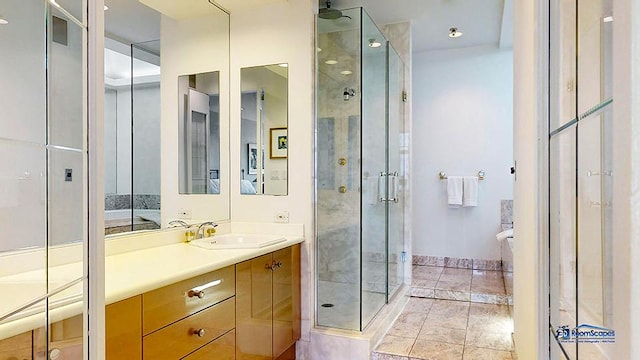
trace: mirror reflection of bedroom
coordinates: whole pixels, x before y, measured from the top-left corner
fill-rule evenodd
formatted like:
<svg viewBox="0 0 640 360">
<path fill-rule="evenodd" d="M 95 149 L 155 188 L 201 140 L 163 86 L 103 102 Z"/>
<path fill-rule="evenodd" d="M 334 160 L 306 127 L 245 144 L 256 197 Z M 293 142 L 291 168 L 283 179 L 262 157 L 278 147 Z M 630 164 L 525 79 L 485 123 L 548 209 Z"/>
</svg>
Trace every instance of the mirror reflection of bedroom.
<svg viewBox="0 0 640 360">
<path fill-rule="evenodd" d="M 240 193 L 247 195 L 288 195 L 288 164 L 287 157 L 288 139 L 287 135 L 288 113 L 288 63 L 250 67 L 241 69 L 242 88 L 241 93 L 241 176 Z"/>
</svg>

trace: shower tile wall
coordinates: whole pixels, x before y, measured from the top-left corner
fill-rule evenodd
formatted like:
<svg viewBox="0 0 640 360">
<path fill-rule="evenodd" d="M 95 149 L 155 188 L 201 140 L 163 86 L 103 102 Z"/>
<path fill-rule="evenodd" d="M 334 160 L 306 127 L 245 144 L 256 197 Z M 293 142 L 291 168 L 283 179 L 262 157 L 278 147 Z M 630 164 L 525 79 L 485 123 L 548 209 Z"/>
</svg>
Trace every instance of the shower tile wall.
<svg viewBox="0 0 640 360">
<path fill-rule="evenodd" d="M 319 249 L 318 280 L 351 284 L 359 284 L 360 256 L 359 242 L 360 202 L 360 110 L 359 91 L 360 77 L 359 56 L 359 30 L 345 31 L 319 34 L 318 46 L 321 50 L 318 54 L 318 111 L 319 127 L 318 140 L 323 142 L 318 151 L 318 173 L 320 178 L 318 182 L 318 238 Z M 346 87 L 355 89 L 359 93 L 349 101 L 343 101 L 343 92 Z M 339 64 L 329 65 L 324 62 L 331 59 L 337 60 Z M 352 75 L 341 75 L 340 71 L 348 70 L 352 71 Z M 346 193 L 338 192 L 341 185 L 346 187 Z M 347 159 L 345 166 L 338 163 L 341 158 Z M 357 292 L 348 296 L 357 296 Z"/>
</svg>

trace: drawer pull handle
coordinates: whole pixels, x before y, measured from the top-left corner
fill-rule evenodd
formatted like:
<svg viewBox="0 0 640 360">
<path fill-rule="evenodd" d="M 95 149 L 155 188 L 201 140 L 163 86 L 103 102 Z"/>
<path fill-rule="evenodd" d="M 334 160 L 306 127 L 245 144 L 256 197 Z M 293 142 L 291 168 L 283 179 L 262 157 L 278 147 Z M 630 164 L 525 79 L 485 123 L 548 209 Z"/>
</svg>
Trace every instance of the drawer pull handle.
<svg viewBox="0 0 640 360">
<path fill-rule="evenodd" d="M 188 296 L 191 298 L 196 297 L 200 299 L 202 299 L 205 295 L 204 291 L 198 290 L 191 290 L 188 292 Z"/>
<path fill-rule="evenodd" d="M 281 268 L 283 265 L 284 264 L 280 261 L 276 261 L 278 262 L 274 262 L 274 266 L 278 267 L 276 268 Z"/>
<path fill-rule="evenodd" d="M 189 298 L 197 297 L 201 299 L 205 296 L 204 290 L 214 287 L 221 284 L 223 282 L 223 279 L 218 279 L 200 286 L 195 287 L 188 292 L 187 294 Z"/>
<path fill-rule="evenodd" d="M 206 332 L 205 329 L 201 329 L 203 328 L 195 330 L 194 329 L 193 334 L 198 336 L 199 337 L 204 337 Z"/>
</svg>

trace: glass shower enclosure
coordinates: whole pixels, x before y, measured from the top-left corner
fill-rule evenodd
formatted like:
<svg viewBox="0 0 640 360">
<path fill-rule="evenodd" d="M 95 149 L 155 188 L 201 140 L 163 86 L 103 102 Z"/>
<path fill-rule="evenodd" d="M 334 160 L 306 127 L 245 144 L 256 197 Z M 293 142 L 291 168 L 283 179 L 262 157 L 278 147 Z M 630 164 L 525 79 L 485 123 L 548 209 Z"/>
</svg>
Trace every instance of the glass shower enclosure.
<svg viewBox="0 0 640 360">
<path fill-rule="evenodd" d="M 404 216 L 404 187 L 405 181 L 400 140 L 403 132 L 404 106 L 404 63 L 362 7 L 342 11 L 342 17 L 337 19 L 318 19 L 316 165 L 316 234 L 317 242 L 316 293 L 317 325 L 359 331 L 363 331 L 382 307 L 395 295 L 403 282 Z"/>
<path fill-rule="evenodd" d="M 613 32 L 612 0 L 589 1 L 583 0 L 553 2 L 551 8 L 550 89 L 549 144 L 549 211 L 550 339 L 551 359 L 591 359 L 610 358 L 614 333 L 612 329 L 612 244 L 612 159 L 613 152 L 612 133 L 613 110 L 612 103 L 612 53 Z M 605 336 L 590 339 L 589 332 L 595 329 Z"/>
</svg>

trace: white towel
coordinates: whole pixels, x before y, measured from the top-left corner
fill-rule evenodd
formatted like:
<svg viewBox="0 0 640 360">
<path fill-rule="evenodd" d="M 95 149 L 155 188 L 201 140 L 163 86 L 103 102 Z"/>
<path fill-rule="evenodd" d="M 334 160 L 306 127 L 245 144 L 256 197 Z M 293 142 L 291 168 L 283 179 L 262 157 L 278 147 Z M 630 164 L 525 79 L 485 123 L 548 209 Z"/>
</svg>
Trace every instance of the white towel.
<svg viewBox="0 0 640 360">
<path fill-rule="evenodd" d="M 478 202 L 478 176 L 465 176 L 463 179 L 464 186 L 463 187 L 463 207 L 472 207 L 477 206 Z"/>
<path fill-rule="evenodd" d="M 457 206 L 462 205 L 463 201 L 463 178 L 459 176 L 449 176 L 447 179 L 447 187 L 448 205 Z"/>
</svg>

